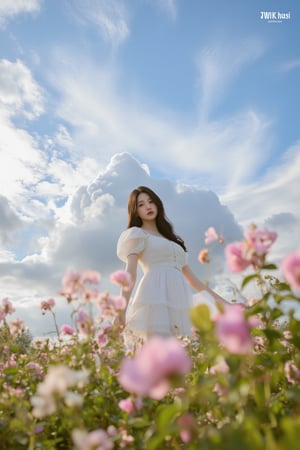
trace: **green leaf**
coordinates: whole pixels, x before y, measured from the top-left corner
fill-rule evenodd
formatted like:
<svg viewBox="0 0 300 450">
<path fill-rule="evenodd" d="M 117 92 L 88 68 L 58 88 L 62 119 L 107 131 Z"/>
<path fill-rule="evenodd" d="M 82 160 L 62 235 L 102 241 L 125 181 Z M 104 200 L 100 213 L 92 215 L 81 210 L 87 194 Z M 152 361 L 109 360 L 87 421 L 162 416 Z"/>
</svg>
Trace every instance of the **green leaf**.
<svg viewBox="0 0 300 450">
<path fill-rule="evenodd" d="M 277 289 L 276 290 L 282 291 L 283 290 L 290 290 L 290 288 L 288 284 L 283 282 L 278 282 L 280 283 L 277 283 L 273 286 Z"/>
<path fill-rule="evenodd" d="M 212 329 L 213 325 L 213 324 L 210 317 L 210 311 L 207 305 L 199 304 L 192 308 L 190 312 L 190 317 L 193 324 L 196 328 L 198 330 L 204 332 L 206 332 Z"/>
<path fill-rule="evenodd" d="M 244 279 L 241 286 L 243 288 L 251 281 L 255 279 L 260 278 L 260 275 L 257 273 L 253 274 L 252 274 L 244 278 Z"/>
<path fill-rule="evenodd" d="M 274 264 L 270 263 L 271 264 L 267 264 L 262 267 L 263 270 L 276 270 L 277 268 L 278 267 Z"/>
<path fill-rule="evenodd" d="M 180 411 L 180 408 L 178 404 L 174 403 L 170 405 L 165 405 L 160 408 L 157 417 L 156 421 L 160 430 L 162 430 L 167 429 L 170 425 L 175 419 Z"/>
</svg>

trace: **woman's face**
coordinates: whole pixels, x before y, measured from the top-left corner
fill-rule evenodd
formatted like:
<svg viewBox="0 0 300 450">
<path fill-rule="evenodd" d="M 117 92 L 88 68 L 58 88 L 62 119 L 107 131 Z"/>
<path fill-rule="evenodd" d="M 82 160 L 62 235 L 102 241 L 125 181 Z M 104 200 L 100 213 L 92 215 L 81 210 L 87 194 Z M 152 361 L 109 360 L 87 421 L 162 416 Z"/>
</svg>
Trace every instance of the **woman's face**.
<svg viewBox="0 0 300 450">
<path fill-rule="evenodd" d="M 137 198 L 137 213 L 138 217 L 142 220 L 143 224 L 146 221 L 151 221 L 155 220 L 157 216 L 158 210 L 156 205 L 149 195 L 145 193 L 140 193 Z"/>
</svg>

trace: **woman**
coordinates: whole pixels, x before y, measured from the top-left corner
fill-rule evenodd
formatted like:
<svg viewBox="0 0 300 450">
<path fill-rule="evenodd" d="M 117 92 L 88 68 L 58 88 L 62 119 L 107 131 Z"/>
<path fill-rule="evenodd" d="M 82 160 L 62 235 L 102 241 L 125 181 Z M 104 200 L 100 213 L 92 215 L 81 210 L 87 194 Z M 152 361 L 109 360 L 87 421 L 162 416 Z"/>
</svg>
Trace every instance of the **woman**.
<svg viewBox="0 0 300 450">
<path fill-rule="evenodd" d="M 183 240 L 174 233 L 172 225 L 167 219 L 161 199 L 149 187 L 141 186 L 131 192 L 128 202 L 128 228 L 121 234 L 117 246 L 117 256 L 126 263 L 126 270 L 131 276 L 133 284 L 130 290 L 122 289 L 122 294 L 126 299 L 128 304 L 125 323 L 125 340 L 134 344 L 139 340 L 143 342 L 153 335 L 166 336 L 187 336 L 191 334 L 191 324 L 189 318 L 189 310 L 192 305 L 192 298 L 189 287 L 190 286 L 196 291 L 209 297 L 215 308 L 214 302 L 227 303 L 224 299 L 203 284 L 195 275 L 187 263 L 187 251 Z M 144 274 L 137 288 L 134 298 L 130 299 L 136 280 L 138 263 L 140 265 Z"/>
</svg>

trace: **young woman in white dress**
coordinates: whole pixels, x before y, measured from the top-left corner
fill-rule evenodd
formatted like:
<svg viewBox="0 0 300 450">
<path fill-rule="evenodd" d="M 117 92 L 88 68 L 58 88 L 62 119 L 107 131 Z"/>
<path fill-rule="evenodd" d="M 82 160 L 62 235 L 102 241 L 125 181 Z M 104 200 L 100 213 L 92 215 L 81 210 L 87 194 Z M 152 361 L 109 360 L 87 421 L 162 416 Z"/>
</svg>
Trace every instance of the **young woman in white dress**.
<svg viewBox="0 0 300 450">
<path fill-rule="evenodd" d="M 215 303 L 229 303 L 202 283 L 187 264 L 187 251 L 183 240 L 174 233 L 172 225 L 167 219 L 161 199 L 149 187 L 141 186 L 131 192 L 128 202 L 128 227 L 120 236 L 117 246 L 117 256 L 126 263 L 126 270 L 131 276 L 133 283 L 131 290 L 122 289 L 121 294 L 127 299 L 124 334 L 126 342 L 142 342 L 155 335 L 164 336 L 191 336 L 191 325 L 189 317 L 189 311 L 193 302 L 189 285 L 200 295 L 199 303 L 204 292 L 203 303 L 207 301 L 204 296 L 209 297 L 208 301 L 216 308 Z M 138 263 L 142 267 L 143 274 L 133 298 L 131 297 L 136 281 Z"/>
</svg>

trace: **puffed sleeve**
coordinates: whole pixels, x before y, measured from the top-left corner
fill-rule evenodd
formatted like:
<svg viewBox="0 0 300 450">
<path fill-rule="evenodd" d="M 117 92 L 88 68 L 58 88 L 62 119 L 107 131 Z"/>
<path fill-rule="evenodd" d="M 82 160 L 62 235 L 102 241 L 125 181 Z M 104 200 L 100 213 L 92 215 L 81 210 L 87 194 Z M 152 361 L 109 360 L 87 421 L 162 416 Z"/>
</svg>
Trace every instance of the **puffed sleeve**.
<svg viewBox="0 0 300 450">
<path fill-rule="evenodd" d="M 145 241 L 146 235 L 142 229 L 138 227 L 131 227 L 122 232 L 119 238 L 117 245 L 117 255 L 122 261 L 126 262 L 128 255 L 133 254 L 140 254 L 144 249 L 145 245 Z"/>
</svg>

